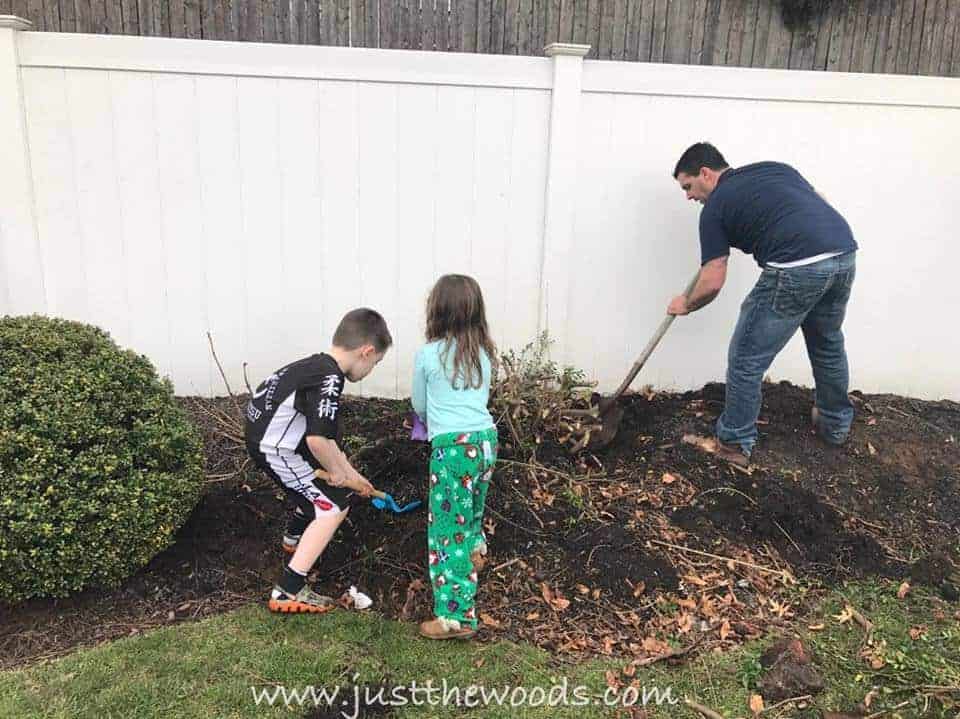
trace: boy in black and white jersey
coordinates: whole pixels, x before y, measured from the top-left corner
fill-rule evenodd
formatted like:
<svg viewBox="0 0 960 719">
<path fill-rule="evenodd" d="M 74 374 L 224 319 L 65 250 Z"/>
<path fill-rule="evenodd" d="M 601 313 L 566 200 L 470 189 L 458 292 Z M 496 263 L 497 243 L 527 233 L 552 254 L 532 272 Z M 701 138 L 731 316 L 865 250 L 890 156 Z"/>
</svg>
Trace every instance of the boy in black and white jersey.
<svg viewBox="0 0 960 719">
<path fill-rule="evenodd" d="M 256 464 L 284 489 L 293 506 L 283 546 L 292 556 L 280 580 L 271 593 L 267 606 L 274 612 L 323 612 L 335 605 L 332 599 L 315 593 L 306 584 L 306 577 L 347 514 L 347 499 L 351 491 L 368 497 L 373 489 L 369 482 L 352 467 L 340 448 L 339 408 L 345 380 L 360 381 L 379 363 L 393 342 L 383 317 L 374 310 L 362 308 L 346 313 L 334 335 L 331 350 L 293 362 L 278 370 L 259 385 L 247 405 L 245 434 L 248 452 Z M 314 469 L 324 469 L 331 476 L 325 485 L 314 479 Z"/>
</svg>

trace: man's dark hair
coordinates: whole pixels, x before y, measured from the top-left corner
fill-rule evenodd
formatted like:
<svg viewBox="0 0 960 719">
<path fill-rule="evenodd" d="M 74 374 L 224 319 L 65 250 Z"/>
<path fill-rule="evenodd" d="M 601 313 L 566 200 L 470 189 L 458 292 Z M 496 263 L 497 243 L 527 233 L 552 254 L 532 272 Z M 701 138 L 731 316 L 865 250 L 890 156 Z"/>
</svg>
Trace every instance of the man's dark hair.
<svg viewBox="0 0 960 719">
<path fill-rule="evenodd" d="M 676 166 L 673 175 L 676 180 L 681 172 L 692 177 L 699 175 L 701 168 L 705 167 L 717 171 L 723 170 L 729 167 L 723 156 L 712 144 L 705 142 L 700 142 L 691 146 L 683 153 Z"/>
<path fill-rule="evenodd" d="M 349 350 L 356 349 L 367 344 L 373 345 L 378 353 L 384 353 L 392 344 L 392 338 L 385 321 L 381 314 L 369 308 L 359 308 L 350 311 L 341 320 L 334 334 L 333 345 Z"/>
</svg>

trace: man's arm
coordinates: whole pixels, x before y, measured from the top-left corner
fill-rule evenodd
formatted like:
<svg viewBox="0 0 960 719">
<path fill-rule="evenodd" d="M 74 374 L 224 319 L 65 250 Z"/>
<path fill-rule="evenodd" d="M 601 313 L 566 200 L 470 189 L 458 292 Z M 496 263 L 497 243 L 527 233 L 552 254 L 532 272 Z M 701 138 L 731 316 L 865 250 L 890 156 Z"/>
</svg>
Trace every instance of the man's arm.
<svg viewBox="0 0 960 719">
<path fill-rule="evenodd" d="M 696 283 L 689 296 L 679 295 L 673 299 L 667 309 L 667 313 L 673 315 L 684 315 L 695 311 L 707 305 L 717 297 L 725 282 L 728 256 L 723 256 L 711 260 L 702 266 Z"/>
</svg>

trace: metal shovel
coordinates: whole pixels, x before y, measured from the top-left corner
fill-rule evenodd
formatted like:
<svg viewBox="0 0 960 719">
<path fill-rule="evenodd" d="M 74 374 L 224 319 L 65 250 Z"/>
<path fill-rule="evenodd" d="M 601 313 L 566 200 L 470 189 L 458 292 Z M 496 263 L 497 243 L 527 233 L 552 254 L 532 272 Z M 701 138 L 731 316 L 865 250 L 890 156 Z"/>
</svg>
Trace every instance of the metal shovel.
<svg viewBox="0 0 960 719">
<path fill-rule="evenodd" d="M 618 403 L 619 399 L 634 380 L 675 319 L 675 315 L 667 315 L 664 319 L 623 381 L 614 393 L 606 397 L 593 396 L 595 404 L 588 410 L 569 410 L 563 413 L 569 417 L 594 418 L 594 426 L 586 431 L 582 439 L 573 447 L 572 452 L 576 453 L 588 446 L 600 449 L 610 444 L 616 435 L 624 414 L 623 410 Z M 684 296 L 689 297 L 699 277 L 699 271 L 685 289 Z"/>
<path fill-rule="evenodd" d="M 372 496 L 372 503 L 378 510 L 389 509 L 396 513 L 404 513 L 412 511 L 423 503 L 419 500 L 413 501 L 401 507 L 396 502 L 392 496 L 384 492 L 375 489 Z M 329 473 L 321 469 L 315 469 L 314 474 L 316 478 L 326 481 L 330 479 Z"/>
</svg>

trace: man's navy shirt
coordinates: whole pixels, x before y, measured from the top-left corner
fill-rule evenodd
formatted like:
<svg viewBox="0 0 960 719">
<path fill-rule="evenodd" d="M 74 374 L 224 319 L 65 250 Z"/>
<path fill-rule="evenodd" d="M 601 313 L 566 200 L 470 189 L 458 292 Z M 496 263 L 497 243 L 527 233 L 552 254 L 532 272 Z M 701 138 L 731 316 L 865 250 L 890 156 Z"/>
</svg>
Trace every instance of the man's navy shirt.
<svg viewBox="0 0 960 719">
<path fill-rule="evenodd" d="M 843 217 L 820 196 L 798 171 L 786 164 L 774 162 L 761 162 L 725 171 L 705 203 L 700 218 L 701 264 L 729 254 L 729 248 L 734 247 L 753 256 L 761 267 L 769 263 L 787 263 L 827 253 L 847 253 L 857 249 L 850 227 Z"/>
</svg>

